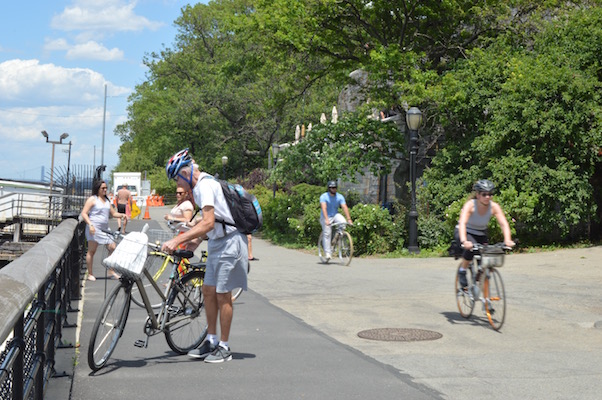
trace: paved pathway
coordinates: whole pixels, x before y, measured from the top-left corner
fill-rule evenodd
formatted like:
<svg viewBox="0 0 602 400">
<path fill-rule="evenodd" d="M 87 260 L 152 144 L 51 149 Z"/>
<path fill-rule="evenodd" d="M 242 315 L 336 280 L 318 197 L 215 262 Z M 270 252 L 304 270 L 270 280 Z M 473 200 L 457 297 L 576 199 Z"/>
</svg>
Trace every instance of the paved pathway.
<svg viewBox="0 0 602 400">
<path fill-rule="evenodd" d="M 81 333 L 79 337 L 81 354 L 74 374 L 71 399 L 84 399 L 111 396 L 118 398 L 196 398 L 200 396 L 226 399 L 248 395 L 263 399 L 437 399 L 483 398 L 498 399 L 598 399 L 602 390 L 602 264 L 602 247 L 508 256 L 502 271 L 508 299 L 507 319 L 501 332 L 492 331 L 480 309 L 469 321 L 460 317 L 455 306 L 453 287 L 455 262 L 451 258 L 354 259 L 349 267 L 319 264 L 316 255 L 278 247 L 256 238 L 253 243 L 255 257 L 249 279 L 250 288 L 236 304 L 231 343 L 235 360 L 220 365 L 211 365 L 172 354 L 162 336 L 152 337 L 148 349 L 138 349 L 131 344 L 142 336 L 143 313 L 134 306 L 124 335 L 107 367 L 93 375 L 85 362 L 89 332 L 102 298 L 103 280 L 86 284 Z M 360 339 L 357 332 L 378 328 L 402 328 L 431 330 L 443 334 L 439 340 L 414 342 L 389 342 Z M 46 398 L 66 399 L 71 380 L 65 378 L 52 379 Z M 158 221 L 165 209 L 151 209 L 153 222 Z"/>
</svg>

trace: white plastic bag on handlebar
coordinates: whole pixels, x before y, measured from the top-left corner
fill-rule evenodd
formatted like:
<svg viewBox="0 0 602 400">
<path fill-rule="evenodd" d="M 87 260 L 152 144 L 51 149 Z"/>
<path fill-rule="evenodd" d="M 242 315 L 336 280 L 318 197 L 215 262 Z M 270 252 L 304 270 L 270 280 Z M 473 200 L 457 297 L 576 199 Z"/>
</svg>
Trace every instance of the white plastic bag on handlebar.
<svg viewBox="0 0 602 400">
<path fill-rule="evenodd" d="M 143 271 L 148 252 L 147 250 L 148 236 L 142 232 L 131 232 L 124 237 L 111 255 L 103 260 L 103 265 L 107 268 L 111 269 L 120 274 L 134 278 L 138 278 Z"/>
</svg>

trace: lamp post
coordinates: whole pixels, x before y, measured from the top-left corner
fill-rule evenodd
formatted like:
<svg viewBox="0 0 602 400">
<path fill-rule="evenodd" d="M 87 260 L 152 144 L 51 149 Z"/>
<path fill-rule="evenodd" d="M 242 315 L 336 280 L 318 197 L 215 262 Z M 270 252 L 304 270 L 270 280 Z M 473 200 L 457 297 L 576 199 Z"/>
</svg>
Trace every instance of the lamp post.
<svg viewBox="0 0 602 400">
<path fill-rule="evenodd" d="M 417 241 L 417 223 L 418 213 L 416 207 L 416 157 L 418 149 L 418 140 L 417 133 L 422 123 L 423 119 L 422 112 L 416 107 L 411 107 L 406 113 L 406 121 L 410 134 L 410 169 L 411 191 L 411 205 L 409 215 L 409 244 L 408 249 L 410 253 L 419 253 L 419 249 Z"/>
<path fill-rule="evenodd" d="M 273 142 L 272 147 L 273 166 L 270 166 L 271 168 L 275 168 L 277 164 L 278 160 L 278 154 L 281 146 Z M 273 186 L 273 198 L 275 198 L 276 192 L 276 181 L 274 181 Z"/>
<path fill-rule="evenodd" d="M 228 162 L 228 158 L 227 156 L 223 156 L 221 159 L 222 163 L 222 167 L 223 177 L 222 179 L 226 180 L 226 166 Z"/>
<path fill-rule="evenodd" d="M 50 188 L 50 192 L 52 195 L 53 181 L 54 163 L 55 145 L 58 144 L 63 144 L 67 145 L 67 143 L 63 143 L 63 140 L 67 138 L 70 135 L 66 133 L 61 134 L 60 139 L 59 141 L 55 141 L 49 140 L 49 136 L 47 132 L 45 130 L 41 131 L 42 135 L 46 138 L 46 142 L 52 144 L 52 150 L 51 167 Z M 71 145 L 71 142 L 68 144 Z"/>
</svg>

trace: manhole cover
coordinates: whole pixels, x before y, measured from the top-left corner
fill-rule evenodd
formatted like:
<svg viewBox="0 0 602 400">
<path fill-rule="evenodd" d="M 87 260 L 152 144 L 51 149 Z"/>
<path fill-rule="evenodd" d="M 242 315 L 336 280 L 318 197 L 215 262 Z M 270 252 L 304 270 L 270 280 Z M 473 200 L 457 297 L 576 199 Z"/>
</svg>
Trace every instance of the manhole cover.
<svg viewBox="0 0 602 400">
<path fill-rule="evenodd" d="M 365 339 L 385 341 L 414 341 L 435 340 L 441 338 L 442 334 L 433 331 L 418 329 L 394 328 L 379 328 L 377 329 L 372 329 L 359 332 L 358 336 Z"/>
</svg>

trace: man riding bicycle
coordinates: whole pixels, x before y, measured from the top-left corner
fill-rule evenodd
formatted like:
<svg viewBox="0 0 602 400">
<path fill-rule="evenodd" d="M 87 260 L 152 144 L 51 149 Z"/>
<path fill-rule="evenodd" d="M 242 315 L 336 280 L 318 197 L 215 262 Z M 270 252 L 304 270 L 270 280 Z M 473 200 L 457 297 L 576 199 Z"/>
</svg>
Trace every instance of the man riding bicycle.
<svg viewBox="0 0 602 400">
<path fill-rule="evenodd" d="M 495 186 L 490 180 L 483 179 L 476 182 L 472 187 L 475 192 L 474 196 L 465 203 L 461 211 L 458 224 L 456 227 L 454 234 L 455 241 L 463 248 L 461 265 L 458 272 L 460 285 L 464 288 L 468 286 L 466 271 L 474 255 L 472 251 L 473 245 L 475 243 L 483 244 L 488 242 L 487 231 L 488 224 L 492 216 L 495 216 L 502 230 L 505 245 L 512 248 L 515 244 L 511 237 L 511 230 L 503 211 L 499 204 L 491 200 Z"/>
<path fill-rule="evenodd" d="M 328 190 L 320 196 L 321 213 L 320 222 L 322 226 L 323 236 L 323 245 L 327 260 L 331 259 L 331 244 L 332 224 L 345 223 L 345 219 L 339 212 L 338 214 L 339 207 L 342 208 L 346 216 L 346 221 L 352 225 L 352 221 L 349 212 L 344 196 L 337 192 L 337 183 L 334 179 L 328 182 Z"/>
</svg>

